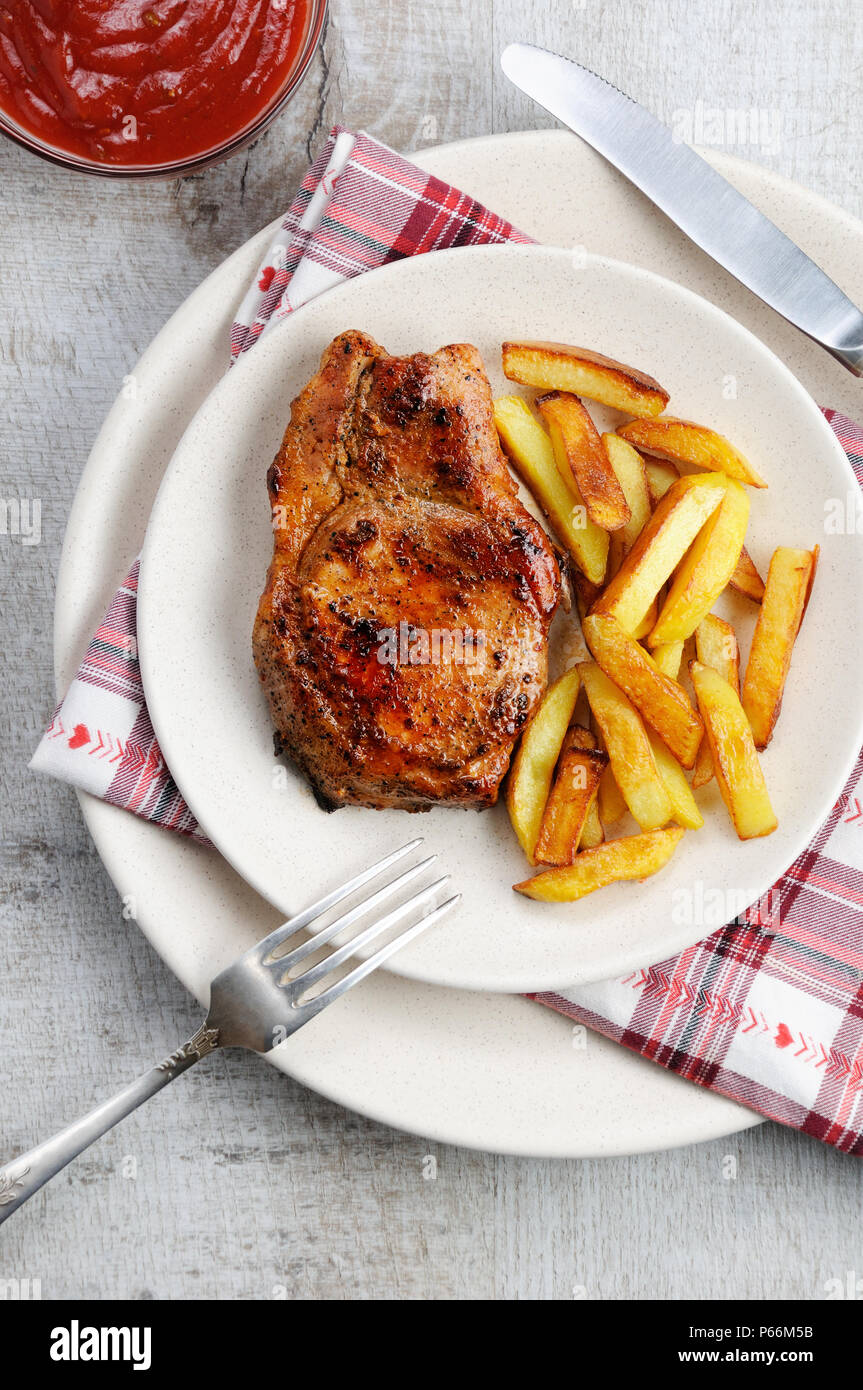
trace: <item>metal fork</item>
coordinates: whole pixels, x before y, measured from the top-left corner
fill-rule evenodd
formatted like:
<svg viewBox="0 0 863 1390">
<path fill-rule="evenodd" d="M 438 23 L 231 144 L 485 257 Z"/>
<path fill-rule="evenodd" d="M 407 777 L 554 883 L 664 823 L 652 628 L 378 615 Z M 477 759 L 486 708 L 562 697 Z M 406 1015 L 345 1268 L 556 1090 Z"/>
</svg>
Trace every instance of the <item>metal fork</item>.
<svg viewBox="0 0 863 1390">
<path fill-rule="evenodd" d="M 76 1156 L 126 1116 L 217 1047 L 241 1046 L 263 1054 L 298 1030 L 414 938 L 434 924 L 460 900 L 458 894 L 439 901 L 448 877 L 437 879 L 380 916 L 382 908 L 437 861 L 433 855 L 403 869 L 315 932 L 315 922 L 417 850 L 421 837 L 402 846 L 273 931 L 212 980 L 208 1017 L 188 1042 L 112 1098 L 47 1141 L 0 1169 L 0 1224 Z M 346 974 L 310 997 L 304 997 L 355 954 L 387 931 L 400 930 Z M 304 961 L 369 916 L 374 919 L 353 937 L 298 974 L 294 973 Z M 300 931 L 311 934 L 287 954 L 280 950 Z"/>
</svg>

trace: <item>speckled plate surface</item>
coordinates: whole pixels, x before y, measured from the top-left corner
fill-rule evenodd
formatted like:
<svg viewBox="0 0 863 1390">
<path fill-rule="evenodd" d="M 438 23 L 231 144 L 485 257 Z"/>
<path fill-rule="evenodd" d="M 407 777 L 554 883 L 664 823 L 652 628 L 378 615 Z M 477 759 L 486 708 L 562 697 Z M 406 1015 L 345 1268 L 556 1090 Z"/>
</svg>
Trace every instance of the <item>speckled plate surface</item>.
<svg viewBox="0 0 863 1390">
<path fill-rule="evenodd" d="M 611 976 L 663 958 L 705 934 L 701 902 L 733 902 L 741 909 L 765 893 L 804 847 L 835 801 L 863 739 L 863 710 L 855 696 L 863 634 L 863 538 L 824 534 L 824 498 L 843 495 L 855 485 L 847 460 L 820 412 L 786 368 L 746 330 L 701 298 L 646 271 L 561 249 L 512 246 L 453 250 L 407 260 L 353 280 L 304 307 L 256 346 L 215 389 L 184 435 L 154 504 L 142 560 L 138 613 L 139 649 L 151 718 L 173 775 L 207 833 L 243 878 L 287 916 L 320 894 L 338 872 L 357 870 L 412 834 L 421 834 L 464 897 L 460 909 L 391 960 L 393 971 L 433 985 L 512 992 L 553 989 Z M 251 656 L 249 635 L 273 544 L 264 479 L 286 424 L 287 405 L 312 375 L 329 340 L 350 326 L 364 330 L 394 353 L 433 351 L 443 343 L 468 341 L 480 348 L 496 394 L 508 388 L 499 365 L 501 340 L 512 336 L 582 343 L 649 371 L 671 392 L 670 413 L 712 424 L 734 441 L 770 484 L 753 492 L 748 548 L 764 574 L 774 545 L 823 546 L 818 578 L 797 649 L 780 725 L 763 761 L 780 828 L 771 836 L 741 843 L 712 782 L 701 794 L 706 826 L 685 836 L 665 870 L 639 884 L 616 884 L 575 904 L 539 904 L 511 890 L 529 871 L 502 804 L 480 815 L 443 807 L 417 817 L 350 807 L 329 814 L 318 805 L 304 779 L 274 763 L 272 725 Z M 581 650 L 577 620 L 560 613 L 554 629 L 552 676 Z M 740 599 L 735 620 L 746 653 L 754 606 Z M 808 674 L 819 672 L 820 705 L 813 705 Z M 625 416 L 595 410 L 602 428 Z"/>
<path fill-rule="evenodd" d="M 635 1153 L 708 1140 L 760 1123 L 759 1116 L 593 1035 L 576 1049 L 569 1021 L 519 998 L 424 986 L 380 972 L 267 1057 L 270 1063 L 330 1098 L 368 1116 L 441 1142 L 534 1156 L 581 1156 Z M 105 608 L 140 544 L 158 485 L 186 424 L 224 372 L 231 316 L 270 239 L 266 228 L 215 271 L 180 308 L 136 366 L 137 398 L 119 397 L 94 447 L 69 518 L 56 598 L 55 661 L 58 692 L 64 691 Z M 861 408 L 860 384 L 717 268 L 590 149 L 562 131 L 496 136 L 420 152 L 414 158 L 432 173 L 466 188 L 547 244 L 580 245 L 663 272 L 727 309 L 778 351 L 818 401 L 855 413 Z M 203 1004 L 212 975 L 277 924 L 278 915 L 221 857 L 81 793 L 85 820 L 117 889 L 135 901 L 137 924 L 174 972 Z M 863 298 L 863 226 L 826 201 L 753 165 L 711 153 L 711 160 L 857 299 Z"/>
</svg>

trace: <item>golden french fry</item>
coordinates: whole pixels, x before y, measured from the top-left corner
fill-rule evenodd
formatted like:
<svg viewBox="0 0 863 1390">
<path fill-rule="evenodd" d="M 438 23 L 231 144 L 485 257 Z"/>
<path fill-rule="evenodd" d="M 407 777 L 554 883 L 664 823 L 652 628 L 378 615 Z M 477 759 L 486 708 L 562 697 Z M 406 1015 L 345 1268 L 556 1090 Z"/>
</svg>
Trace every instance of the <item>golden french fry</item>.
<svg viewBox="0 0 863 1390">
<path fill-rule="evenodd" d="M 645 474 L 652 505 L 654 508 L 676 480 L 681 476 L 673 463 L 657 461 L 648 458 L 644 460 Z"/>
<path fill-rule="evenodd" d="M 593 584 L 580 569 L 574 567 L 570 573 L 580 621 L 582 621 L 598 598 L 602 591 L 602 586 L 598 584 Z"/>
<path fill-rule="evenodd" d="M 557 467 L 550 439 L 521 397 L 505 396 L 494 401 L 494 419 L 504 449 L 576 563 L 593 583 L 600 584 L 604 581 L 608 550 L 608 533 L 591 522 L 581 495 L 573 490 Z"/>
<path fill-rule="evenodd" d="M 544 812 L 535 852 L 536 863 L 552 865 L 571 864 L 581 843 L 590 807 L 595 804 L 597 789 L 603 771 L 609 761 L 607 755 L 589 746 L 581 746 L 583 740 L 575 728 L 571 728 L 565 737 L 550 794 Z M 595 742 L 586 729 L 579 733 L 591 742 Z"/>
<path fill-rule="evenodd" d="M 552 391 L 537 398 L 536 403 L 550 434 L 557 466 L 567 482 L 582 496 L 590 521 L 607 531 L 616 531 L 629 520 L 630 511 L 622 488 L 590 415 L 577 397 L 564 392 Z"/>
<path fill-rule="evenodd" d="M 662 673 L 673 680 L 677 681 L 683 655 L 684 639 L 680 639 L 662 644 L 656 647 L 652 654 L 654 662 Z"/>
<path fill-rule="evenodd" d="M 632 635 L 645 615 L 660 588 L 679 563 L 702 527 L 723 500 L 729 481 L 726 475 L 719 473 L 694 473 L 679 478 L 661 500 L 618 571 L 594 606 L 594 611 L 615 617 L 622 627 Z"/>
<path fill-rule="evenodd" d="M 642 830 L 653 830 L 665 825 L 672 815 L 671 801 L 660 778 L 641 717 L 629 699 L 595 663 L 581 663 L 578 667 L 592 713 L 602 733 L 616 782 L 629 808 Z"/>
<path fill-rule="evenodd" d="M 641 451 L 672 462 L 693 465 L 712 471 L 724 472 L 729 476 L 759 488 L 768 486 L 748 461 L 725 437 L 713 430 L 690 421 L 664 415 L 661 419 L 636 419 L 619 428 L 617 432 Z"/>
<path fill-rule="evenodd" d="M 514 830 L 530 862 L 535 863 L 535 849 L 556 763 L 574 710 L 579 688 L 578 668 L 573 668 L 560 677 L 547 691 L 536 712 L 524 732 L 507 780 L 506 803 Z"/>
<path fill-rule="evenodd" d="M 739 698 L 729 683 L 717 672 L 695 660 L 689 668 L 711 750 L 717 781 L 724 801 L 739 838 L 743 840 L 768 835 L 776 829 L 778 823 L 770 801 L 749 723 Z"/>
<path fill-rule="evenodd" d="M 747 550 L 743 547 L 735 569 L 729 581 L 731 587 L 758 603 L 762 601 L 765 585 Z"/>
<path fill-rule="evenodd" d="M 628 809 L 615 779 L 609 762 L 601 778 L 597 798 L 597 806 L 600 820 L 603 826 L 612 825 L 621 819 Z M 597 738 L 597 746 L 607 752 L 596 719 L 591 715 L 591 723 Z"/>
<path fill-rule="evenodd" d="M 708 614 L 701 621 L 695 631 L 696 652 L 698 661 L 709 666 L 720 674 L 733 688 L 739 695 L 739 668 L 740 656 L 738 642 L 732 626 L 727 622 L 714 614 Z"/>
<path fill-rule="evenodd" d="M 731 478 L 719 506 L 704 525 L 676 570 L 670 589 L 655 626 L 648 637 L 648 644 L 652 649 L 663 643 L 690 636 L 729 582 L 740 554 L 749 518 L 750 502 L 748 494 L 740 483 Z"/>
<path fill-rule="evenodd" d="M 764 595 L 753 638 L 742 690 L 742 703 L 750 722 L 756 747 L 762 750 L 769 743 L 780 709 L 794 645 L 810 596 L 819 550 L 817 546 L 811 551 L 782 547 L 776 549 L 771 560 Z"/>
<path fill-rule="evenodd" d="M 579 849 L 592 848 L 602 843 L 604 839 L 604 831 L 599 817 L 598 792 L 591 799 L 578 845 Z M 575 747 L 582 749 L 598 749 L 598 740 L 594 733 L 580 725 L 573 725 L 568 732 L 567 738 L 571 738 Z M 610 763 L 605 749 L 599 749 L 604 759 L 604 772 L 609 769 Z"/>
<path fill-rule="evenodd" d="M 650 516 L 652 509 L 643 460 L 634 447 L 613 433 L 605 433 L 600 438 L 609 463 L 617 478 L 629 510 L 629 518 L 613 537 L 621 542 L 621 559 L 628 553 Z"/>
<path fill-rule="evenodd" d="M 572 866 L 552 869 L 515 885 L 514 890 L 536 900 L 554 902 L 574 901 L 615 881 L 645 878 L 655 873 L 668 862 L 684 832 L 682 828 L 672 828 L 619 838 L 578 854 Z"/>
<path fill-rule="evenodd" d="M 590 803 L 579 841 L 579 851 L 594 848 L 604 841 L 604 830 L 599 816 L 598 805 L 598 794 L 595 794 Z"/>
<path fill-rule="evenodd" d="M 625 412 L 647 416 L 658 415 L 667 405 L 670 396 L 655 379 L 634 368 L 590 350 L 569 345 L 542 341 L 504 342 L 502 346 L 503 371 L 510 380 L 545 390 L 561 390 L 592 399 Z"/>
<path fill-rule="evenodd" d="M 613 617 L 594 613 L 587 617 L 582 626 L 584 638 L 596 662 L 614 684 L 622 690 L 639 711 L 642 717 L 659 735 L 680 763 L 689 768 L 693 766 L 703 734 L 703 725 L 684 690 L 676 680 L 663 674 L 650 654 L 623 630 Z"/>
<path fill-rule="evenodd" d="M 697 659 L 719 673 L 739 695 L 739 648 L 734 631 L 730 624 L 714 614 L 708 614 L 701 621 L 695 631 Z M 692 779 L 693 789 L 705 785 L 713 778 L 713 762 L 709 741 L 706 737 L 699 748 Z"/>
<path fill-rule="evenodd" d="M 682 826 L 689 829 L 702 828 L 704 821 L 680 765 L 659 737 L 649 729 L 648 736 L 658 769 L 673 806 L 673 818 Z M 661 673 L 676 681 L 678 677 L 684 649 L 684 639 L 661 644 L 653 651 L 653 658 Z M 710 756 L 706 739 L 702 738 L 696 757 L 696 770 L 703 751 L 707 749 L 708 761 Z"/>
<path fill-rule="evenodd" d="M 702 827 L 704 822 L 683 771 L 682 767 L 657 734 L 648 728 L 648 737 L 659 774 L 672 805 L 672 819 L 686 829 L 697 829 Z"/>
</svg>

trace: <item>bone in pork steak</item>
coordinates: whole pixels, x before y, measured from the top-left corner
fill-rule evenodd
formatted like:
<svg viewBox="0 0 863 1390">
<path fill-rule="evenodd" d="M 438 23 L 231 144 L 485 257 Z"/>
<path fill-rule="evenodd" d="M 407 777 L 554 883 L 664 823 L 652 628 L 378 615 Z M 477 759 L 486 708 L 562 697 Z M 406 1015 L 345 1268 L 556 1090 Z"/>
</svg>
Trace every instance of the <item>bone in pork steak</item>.
<svg viewBox="0 0 863 1390">
<path fill-rule="evenodd" d="M 325 351 L 319 371 L 295 400 L 283 442 L 267 476 L 274 523 L 274 551 L 254 629 L 254 657 L 282 748 L 308 778 L 321 804 L 330 809 L 347 804 L 418 811 L 440 803 L 479 808 L 494 805 L 518 735 L 533 713 L 547 682 L 547 630 L 559 598 L 560 576 L 550 541 L 519 501 L 494 429 L 490 388 L 480 356 L 469 344 L 450 345 L 433 354 L 390 357 L 368 335 L 351 330 L 338 336 Z"/>
</svg>

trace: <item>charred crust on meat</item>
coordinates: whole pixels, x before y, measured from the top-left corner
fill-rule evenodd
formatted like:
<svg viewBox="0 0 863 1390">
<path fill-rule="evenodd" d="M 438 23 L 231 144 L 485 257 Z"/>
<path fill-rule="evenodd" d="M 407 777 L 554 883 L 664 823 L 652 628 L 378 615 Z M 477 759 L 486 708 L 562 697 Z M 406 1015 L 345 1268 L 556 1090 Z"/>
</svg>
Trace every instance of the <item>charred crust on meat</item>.
<svg viewBox="0 0 863 1390">
<path fill-rule="evenodd" d="M 327 811 L 345 803 L 421 811 L 442 804 L 482 809 L 495 803 L 519 730 L 534 712 L 547 678 L 547 631 L 559 595 L 559 574 L 551 544 L 520 503 L 494 431 L 490 390 L 476 349 L 464 344 L 406 358 L 390 358 L 367 336 L 353 329 L 337 337 L 323 355 L 319 372 L 294 401 L 281 449 L 266 475 L 268 490 L 284 509 L 255 628 L 254 655 L 282 750 L 299 767 Z M 410 644 L 437 629 L 480 632 L 484 643 L 474 664 L 447 666 L 447 660 L 400 654 L 381 660 L 384 632 L 404 631 Z"/>
</svg>

